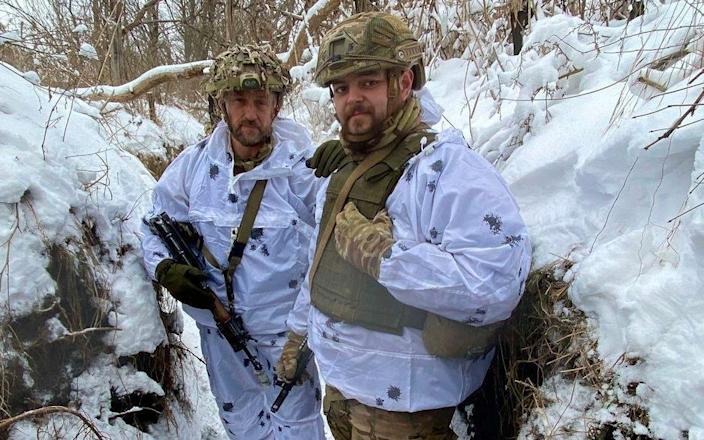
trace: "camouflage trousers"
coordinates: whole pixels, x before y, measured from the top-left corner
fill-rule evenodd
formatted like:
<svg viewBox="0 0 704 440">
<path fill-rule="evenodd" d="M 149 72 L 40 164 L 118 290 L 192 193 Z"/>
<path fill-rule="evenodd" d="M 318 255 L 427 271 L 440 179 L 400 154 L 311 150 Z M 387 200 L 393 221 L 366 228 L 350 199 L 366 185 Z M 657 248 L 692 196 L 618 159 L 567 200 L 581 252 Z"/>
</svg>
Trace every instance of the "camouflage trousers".
<svg viewBox="0 0 704 440">
<path fill-rule="evenodd" d="M 422 411 L 412 413 L 387 411 L 365 405 L 353 399 L 347 399 L 335 388 L 326 385 L 326 393 L 323 404 L 326 417 L 335 440 L 454 440 L 458 438 L 450 428 L 450 423 L 454 413 L 454 407 Z"/>
</svg>

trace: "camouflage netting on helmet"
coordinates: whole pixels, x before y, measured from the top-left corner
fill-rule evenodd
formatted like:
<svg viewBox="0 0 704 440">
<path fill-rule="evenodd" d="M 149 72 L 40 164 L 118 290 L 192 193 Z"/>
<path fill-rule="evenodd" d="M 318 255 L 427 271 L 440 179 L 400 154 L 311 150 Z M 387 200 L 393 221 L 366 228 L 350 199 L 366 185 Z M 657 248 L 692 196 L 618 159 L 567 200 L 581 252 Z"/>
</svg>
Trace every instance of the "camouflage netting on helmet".
<svg viewBox="0 0 704 440">
<path fill-rule="evenodd" d="M 402 19 L 386 13 L 376 12 L 368 12 L 355 15 L 343 21 L 325 35 L 321 43 L 315 75 L 315 81 L 322 86 L 327 86 L 334 81 L 353 73 L 381 69 L 412 69 L 414 73 L 413 89 L 419 90 L 425 82 L 424 64 L 422 59 L 423 49 L 416 38 Z"/>
<path fill-rule="evenodd" d="M 226 92 L 236 90 L 248 90 L 267 89 L 274 92 L 285 93 L 291 84 L 290 74 L 277 58 L 268 46 L 261 46 L 247 45 L 231 47 L 217 56 L 209 77 L 205 84 L 205 91 L 218 101 Z"/>
</svg>

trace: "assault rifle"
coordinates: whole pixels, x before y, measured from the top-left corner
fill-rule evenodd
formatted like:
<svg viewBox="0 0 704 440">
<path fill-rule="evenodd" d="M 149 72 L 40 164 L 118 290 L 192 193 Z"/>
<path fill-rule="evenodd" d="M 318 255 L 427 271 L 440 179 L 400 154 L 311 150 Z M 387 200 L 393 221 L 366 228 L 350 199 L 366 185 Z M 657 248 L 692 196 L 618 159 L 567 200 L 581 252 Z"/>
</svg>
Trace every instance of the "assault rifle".
<svg viewBox="0 0 704 440">
<path fill-rule="evenodd" d="M 215 320 L 218 329 L 232 347 L 235 352 L 242 351 L 252 366 L 255 374 L 261 384 L 269 384 L 270 382 L 261 364 L 247 347 L 247 341 L 253 340 L 245 328 L 241 317 L 233 312 L 231 314 L 216 294 L 203 282 L 202 288 L 212 297 L 214 306 L 211 311 Z M 148 220 L 148 225 L 151 231 L 160 238 L 177 263 L 192 266 L 205 271 L 205 264 L 197 255 L 182 234 L 177 223 L 164 212 Z"/>
<path fill-rule="evenodd" d="M 277 384 L 282 388 L 271 407 L 271 412 L 276 413 L 290 392 L 294 385 L 296 385 L 302 378 L 308 363 L 312 357 L 313 353 L 307 345 L 307 335 L 302 341 L 298 348 L 297 362 L 296 369 L 294 376 L 290 382 L 285 382 L 277 379 Z"/>
</svg>

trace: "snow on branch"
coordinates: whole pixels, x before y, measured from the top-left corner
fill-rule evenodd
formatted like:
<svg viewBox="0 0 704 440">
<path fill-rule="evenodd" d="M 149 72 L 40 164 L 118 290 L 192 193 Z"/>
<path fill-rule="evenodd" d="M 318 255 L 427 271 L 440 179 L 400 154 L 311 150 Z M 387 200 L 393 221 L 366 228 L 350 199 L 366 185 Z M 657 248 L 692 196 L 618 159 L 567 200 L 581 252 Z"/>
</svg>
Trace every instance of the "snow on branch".
<svg viewBox="0 0 704 440">
<path fill-rule="evenodd" d="M 204 70 L 212 65 L 213 60 L 204 60 L 182 64 L 158 66 L 144 73 L 135 79 L 125 84 L 117 86 L 99 85 L 86 88 L 78 88 L 73 91 L 76 97 L 88 100 L 103 100 L 117 102 L 126 102 L 134 99 L 163 83 L 181 79 L 187 79 L 203 75 Z"/>
<path fill-rule="evenodd" d="M 296 65 L 299 61 L 304 50 L 309 42 L 309 36 L 317 33 L 317 29 L 326 18 L 333 12 L 339 8 L 341 0 L 319 0 L 310 7 L 303 18 L 303 22 L 297 33 L 293 44 L 288 52 L 285 56 L 284 62 L 289 66 Z"/>
</svg>

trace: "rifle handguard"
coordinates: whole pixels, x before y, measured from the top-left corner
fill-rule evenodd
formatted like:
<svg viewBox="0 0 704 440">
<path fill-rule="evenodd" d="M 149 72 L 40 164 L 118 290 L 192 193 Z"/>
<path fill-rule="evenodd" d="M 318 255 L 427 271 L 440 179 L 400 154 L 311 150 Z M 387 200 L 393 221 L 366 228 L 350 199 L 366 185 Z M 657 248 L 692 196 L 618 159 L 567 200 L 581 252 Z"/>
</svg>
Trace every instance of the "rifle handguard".
<svg viewBox="0 0 704 440">
<path fill-rule="evenodd" d="M 261 384 L 267 385 L 271 383 L 260 362 L 249 350 L 246 342 L 251 339 L 239 316 L 231 316 L 220 299 L 204 281 L 203 288 L 212 298 L 212 312 L 218 329 L 232 347 L 235 352 L 242 351 L 252 365 L 256 377 Z M 205 271 L 205 266 L 189 245 L 176 226 L 174 221 L 164 212 L 148 220 L 150 230 L 161 239 L 177 263 L 189 265 Z"/>
</svg>

